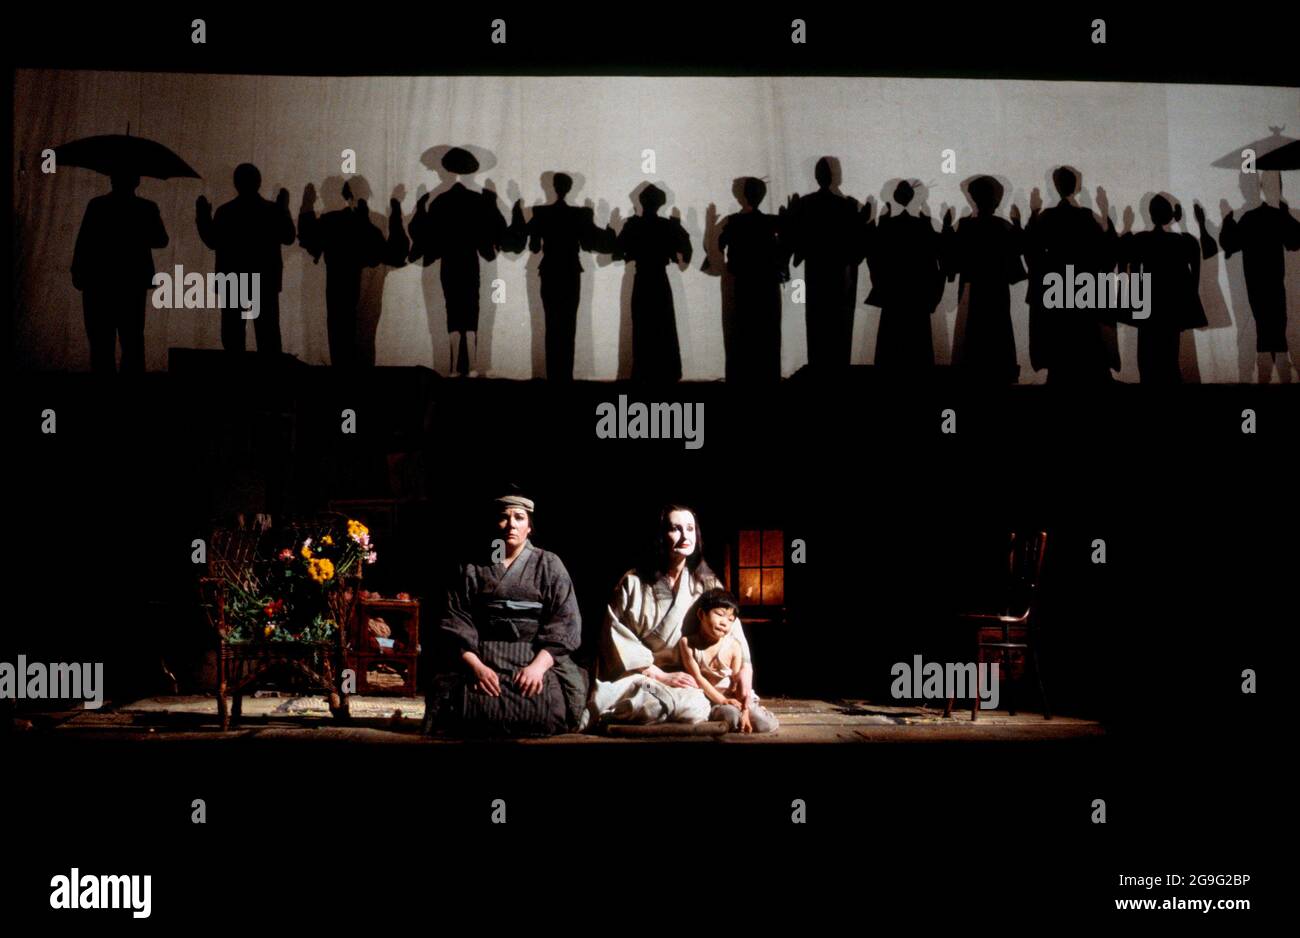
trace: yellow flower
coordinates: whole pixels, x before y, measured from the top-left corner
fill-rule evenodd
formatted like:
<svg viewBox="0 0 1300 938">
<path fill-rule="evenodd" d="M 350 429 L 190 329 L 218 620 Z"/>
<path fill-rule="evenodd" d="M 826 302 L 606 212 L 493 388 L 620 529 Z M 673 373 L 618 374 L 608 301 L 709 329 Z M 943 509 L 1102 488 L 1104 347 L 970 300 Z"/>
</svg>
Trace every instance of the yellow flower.
<svg viewBox="0 0 1300 938">
<path fill-rule="evenodd" d="M 368 528 L 360 522 L 355 520 L 349 520 L 347 524 L 349 535 L 358 538 L 368 534 Z"/>
<path fill-rule="evenodd" d="M 331 560 L 322 558 L 309 560 L 308 565 L 308 573 L 317 583 L 322 583 L 334 577 L 334 566 Z"/>
<path fill-rule="evenodd" d="M 332 535 L 326 534 L 322 539 L 322 543 L 326 545 L 333 545 L 333 540 Z"/>
<path fill-rule="evenodd" d="M 301 550 L 301 556 L 305 559 L 312 560 L 313 554 L 311 550 L 308 546 L 304 545 Z"/>
<path fill-rule="evenodd" d="M 274 631 L 275 627 L 272 625 L 267 625 L 264 629 L 264 637 L 269 637 Z"/>
</svg>

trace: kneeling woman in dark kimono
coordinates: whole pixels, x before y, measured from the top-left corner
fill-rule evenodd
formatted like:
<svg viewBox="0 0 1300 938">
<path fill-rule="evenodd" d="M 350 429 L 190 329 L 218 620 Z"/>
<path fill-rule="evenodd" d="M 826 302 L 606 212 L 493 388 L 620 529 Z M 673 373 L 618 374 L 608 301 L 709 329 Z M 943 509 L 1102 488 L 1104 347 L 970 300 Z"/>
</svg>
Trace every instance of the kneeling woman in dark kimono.
<svg viewBox="0 0 1300 938">
<path fill-rule="evenodd" d="M 533 501 L 514 494 L 497 500 L 499 540 L 497 556 L 462 565 L 448 592 L 446 609 L 436 636 L 435 678 L 428 694 L 424 731 L 480 735 L 550 735 L 581 727 L 587 688 L 585 674 L 570 658 L 581 642 L 581 620 L 570 577 L 557 555 L 531 545 Z"/>
</svg>

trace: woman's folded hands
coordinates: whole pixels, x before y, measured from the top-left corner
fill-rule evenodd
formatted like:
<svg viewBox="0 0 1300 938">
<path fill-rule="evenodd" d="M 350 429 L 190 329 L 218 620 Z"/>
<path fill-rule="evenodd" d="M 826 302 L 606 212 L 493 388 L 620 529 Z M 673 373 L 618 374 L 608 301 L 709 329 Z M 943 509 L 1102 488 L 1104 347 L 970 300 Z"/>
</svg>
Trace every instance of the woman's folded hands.
<svg viewBox="0 0 1300 938">
<path fill-rule="evenodd" d="M 514 676 L 513 681 L 520 693 L 526 697 L 531 697 L 541 693 L 546 668 L 541 667 L 536 661 L 528 666 L 517 671 Z"/>
</svg>

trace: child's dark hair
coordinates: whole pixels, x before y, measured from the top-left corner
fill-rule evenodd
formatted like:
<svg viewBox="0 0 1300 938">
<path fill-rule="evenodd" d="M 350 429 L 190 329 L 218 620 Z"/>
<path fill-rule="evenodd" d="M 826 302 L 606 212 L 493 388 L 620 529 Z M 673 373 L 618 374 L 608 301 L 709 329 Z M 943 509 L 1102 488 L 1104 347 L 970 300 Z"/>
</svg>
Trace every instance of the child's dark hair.
<svg viewBox="0 0 1300 938">
<path fill-rule="evenodd" d="M 738 614 L 740 610 L 737 602 L 729 591 L 724 588 L 711 588 L 703 593 L 697 604 L 697 613 L 705 614 L 715 609 L 722 608 L 727 608 Z"/>
</svg>

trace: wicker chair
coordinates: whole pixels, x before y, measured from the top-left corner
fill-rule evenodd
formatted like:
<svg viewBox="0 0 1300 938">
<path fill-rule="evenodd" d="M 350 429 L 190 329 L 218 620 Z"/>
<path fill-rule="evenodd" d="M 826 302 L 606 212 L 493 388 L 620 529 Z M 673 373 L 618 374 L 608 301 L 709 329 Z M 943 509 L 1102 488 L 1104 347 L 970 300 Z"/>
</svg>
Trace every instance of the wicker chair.
<svg viewBox="0 0 1300 938">
<path fill-rule="evenodd" d="M 214 525 L 208 544 L 206 575 L 200 578 L 201 601 L 217 640 L 217 706 L 223 732 L 240 721 L 243 695 L 254 690 L 274 673 L 288 672 L 301 679 L 308 689 L 326 694 L 333 717 L 346 722 L 349 716 L 347 693 L 342 680 L 351 622 L 360 586 L 360 568 L 342 580 L 340 588 L 328 594 L 330 609 L 337 626 L 335 638 L 322 642 L 231 641 L 232 623 L 226 618 L 226 602 L 229 582 L 252 583 L 259 565 L 269 563 L 279 546 L 301 543 L 306 536 L 317 540 L 330 532 L 339 535 L 346 530 L 346 515 L 323 513 L 274 529 L 260 519 L 249 525 L 242 516 L 232 523 Z"/>
</svg>

